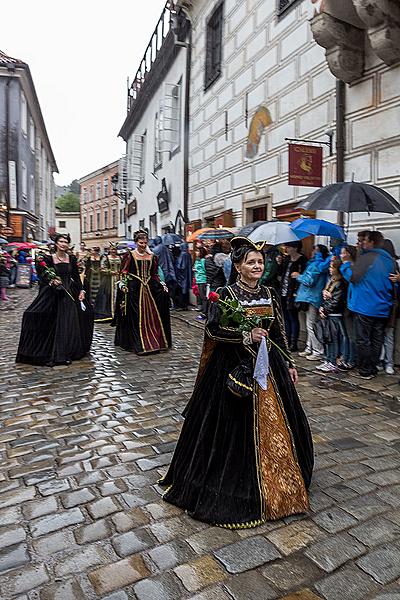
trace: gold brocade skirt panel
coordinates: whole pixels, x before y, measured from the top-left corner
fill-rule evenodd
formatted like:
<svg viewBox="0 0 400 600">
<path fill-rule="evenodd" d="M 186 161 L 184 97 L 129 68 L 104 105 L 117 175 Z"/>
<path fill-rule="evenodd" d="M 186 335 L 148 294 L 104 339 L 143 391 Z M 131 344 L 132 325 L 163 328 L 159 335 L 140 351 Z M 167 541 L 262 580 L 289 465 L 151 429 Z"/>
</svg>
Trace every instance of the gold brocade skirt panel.
<svg viewBox="0 0 400 600">
<path fill-rule="evenodd" d="M 309 510 L 309 501 L 306 488 L 296 454 L 293 438 L 282 405 L 273 376 L 270 374 L 268 380 L 268 388 L 264 391 L 257 385 L 254 397 L 255 407 L 255 432 L 256 450 L 258 462 L 259 484 L 264 516 L 265 520 L 274 520 L 294 514 L 305 512 Z"/>
</svg>

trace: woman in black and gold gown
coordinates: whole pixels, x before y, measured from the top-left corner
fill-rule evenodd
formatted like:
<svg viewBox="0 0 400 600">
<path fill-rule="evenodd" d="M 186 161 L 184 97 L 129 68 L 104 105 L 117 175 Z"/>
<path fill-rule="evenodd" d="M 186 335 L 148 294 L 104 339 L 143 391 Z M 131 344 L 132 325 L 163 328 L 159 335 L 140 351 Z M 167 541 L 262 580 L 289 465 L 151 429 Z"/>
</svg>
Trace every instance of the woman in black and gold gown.
<svg viewBox="0 0 400 600">
<path fill-rule="evenodd" d="M 45 256 L 38 255 L 36 263 L 36 267 L 39 278 L 39 294 L 30 306 L 26 310 L 23 316 L 20 340 L 16 359 L 17 363 L 52 366 L 71 363 L 71 361 L 83 358 L 90 350 L 93 332 L 93 312 L 85 297 L 78 269 L 76 256 L 67 253 L 70 242 L 69 234 L 57 234 L 55 238 L 56 252 L 52 255 Z M 56 277 L 51 277 L 52 270 Z"/>
<path fill-rule="evenodd" d="M 121 259 L 118 255 L 117 244 L 110 243 L 110 247 L 109 254 L 101 257 L 100 266 L 100 285 L 95 299 L 94 310 L 95 322 L 103 322 L 110 321 L 114 318 L 116 293 L 117 289 L 117 284 L 121 267 Z"/>
<path fill-rule="evenodd" d="M 160 484 L 169 487 L 163 497 L 166 501 L 184 509 L 193 517 L 199 520 L 231 529 L 253 527 L 264 522 L 307 511 L 309 507 L 307 490 L 311 480 L 313 465 L 313 449 L 310 429 L 295 388 L 297 373 L 288 349 L 279 298 L 273 289 L 258 285 L 264 266 L 261 244 L 256 245 L 244 238 L 235 238 L 232 242 L 232 260 L 239 277 L 237 282 L 220 290 L 220 299 L 237 298 L 248 314 L 262 316 L 262 326 L 253 328 L 252 332 L 243 332 L 233 327 L 222 326 L 219 304 L 211 304 L 197 379 L 193 394 L 185 410 L 185 420 L 170 467 Z M 269 359 L 268 385 L 265 391 L 252 378 L 247 398 L 236 395 L 226 385 L 239 366 L 250 361 L 252 374 L 261 337 L 266 337 Z"/>
<path fill-rule="evenodd" d="M 87 293 L 87 298 L 93 307 L 96 301 L 97 294 L 99 290 L 101 274 L 100 270 L 101 264 L 100 247 L 95 247 L 91 249 L 90 254 L 85 260 L 84 264 L 85 274 L 84 286 Z"/>
<path fill-rule="evenodd" d="M 117 295 L 114 323 L 116 327 L 115 340 L 116 345 L 140 355 L 156 353 L 166 350 L 171 346 L 171 333 L 168 289 L 160 281 L 158 274 L 158 264 L 157 257 L 148 249 L 148 238 L 146 233 L 140 231 L 135 234 L 136 249 L 127 252 L 122 262 L 121 278 Z"/>
</svg>

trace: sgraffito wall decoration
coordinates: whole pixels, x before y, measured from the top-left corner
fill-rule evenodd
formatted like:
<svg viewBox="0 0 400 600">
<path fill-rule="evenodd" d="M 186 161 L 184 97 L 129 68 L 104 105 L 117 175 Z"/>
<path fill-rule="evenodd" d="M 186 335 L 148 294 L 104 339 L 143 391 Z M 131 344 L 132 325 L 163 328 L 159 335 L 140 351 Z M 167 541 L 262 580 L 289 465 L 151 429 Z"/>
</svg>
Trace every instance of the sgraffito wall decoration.
<svg viewBox="0 0 400 600">
<path fill-rule="evenodd" d="M 251 121 L 251 122 L 247 139 L 246 154 L 246 159 L 253 159 L 258 154 L 261 138 L 264 131 L 272 122 L 272 119 L 269 110 L 264 106 L 260 106 L 255 113 Z"/>
</svg>

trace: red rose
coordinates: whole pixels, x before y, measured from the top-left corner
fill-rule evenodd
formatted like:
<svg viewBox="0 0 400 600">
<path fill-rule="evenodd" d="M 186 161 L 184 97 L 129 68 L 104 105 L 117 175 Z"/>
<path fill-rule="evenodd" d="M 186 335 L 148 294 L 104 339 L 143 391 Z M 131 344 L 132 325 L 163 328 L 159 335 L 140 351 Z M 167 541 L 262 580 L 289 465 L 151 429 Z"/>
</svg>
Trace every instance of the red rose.
<svg viewBox="0 0 400 600">
<path fill-rule="evenodd" d="M 39 264 L 39 266 L 43 267 L 47 267 L 47 263 L 44 261 L 40 261 Z"/>
<path fill-rule="evenodd" d="M 218 301 L 220 297 L 218 293 L 214 292 L 210 292 L 208 296 L 208 300 L 211 302 L 218 302 Z"/>
</svg>

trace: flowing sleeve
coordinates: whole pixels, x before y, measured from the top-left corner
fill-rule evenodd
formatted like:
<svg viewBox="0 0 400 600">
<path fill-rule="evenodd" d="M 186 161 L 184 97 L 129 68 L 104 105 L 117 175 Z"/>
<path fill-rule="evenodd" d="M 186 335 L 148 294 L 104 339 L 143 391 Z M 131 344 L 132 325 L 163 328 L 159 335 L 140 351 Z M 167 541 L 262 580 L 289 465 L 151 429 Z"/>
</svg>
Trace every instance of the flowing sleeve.
<svg viewBox="0 0 400 600">
<path fill-rule="evenodd" d="M 150 272 L 152 279 L 153 279 L 159 282 L 160 280 L 160 278 L 158 272 L 158 267 L 159 263 L 158 258 L 157 256 L 153 254 L 151 268 Z"/>
<path fill-rule="evenodd" d="M 279 348 L 284 352 L 284 355 L 282 354 L 289 364 L 289 367 L 295 367 L 295 363 L 290 352 L 285 329 L 281 304 L 279 296 L 273 288 L 269 288 L 272 300 L 275 319 L 270 330 L 270 336 L 272 341 L 276 343 Z"/>
<path fill-rule="evenodd" d="M 243 333 L 237 329 L 232 327 L 222 327 L 220 324 L 220 311 L 217 303 L 210 303 L 207 322 L 205 331 L 207 336 L 213 340 L 218 341 L 232 343 L 243 344 L 244 340 Z M 228 295 L 225 287 L 218 291 L 221 298 L 225 299 Z"/>
<path fill-rule="evenodd" d="M 71 264 L 71 277 L 75 284 L 76 283 L 80 290 L 84 289 L 83 288 L 79 272 L 77 258 L 71 254 L 70 258 Z"/>
<path fill-rule="evenodd" d="M 129 272 L 129 268 L 131 260 L 131 256 L 130 252 L 128 252 L 122 257 L 121 261 L 120 274 L 125 274 Z"/>
</svg>

